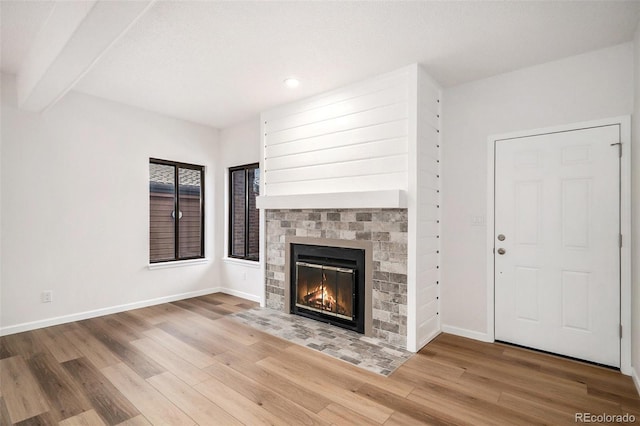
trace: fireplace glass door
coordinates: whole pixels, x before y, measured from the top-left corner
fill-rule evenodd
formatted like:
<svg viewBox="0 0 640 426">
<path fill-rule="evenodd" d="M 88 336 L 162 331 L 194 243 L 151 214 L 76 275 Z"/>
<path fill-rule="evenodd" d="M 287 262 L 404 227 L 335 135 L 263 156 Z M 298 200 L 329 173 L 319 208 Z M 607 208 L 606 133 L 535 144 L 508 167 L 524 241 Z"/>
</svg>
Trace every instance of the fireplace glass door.
<svg viewBox="0 0 640 426">
<path fill-rule="evenodd" d="M 352 321 L 354 318 L 355 272 L 351 269 L 298 261 L 296 265 L 296 306 L 301 308 Z"/>
</svg>

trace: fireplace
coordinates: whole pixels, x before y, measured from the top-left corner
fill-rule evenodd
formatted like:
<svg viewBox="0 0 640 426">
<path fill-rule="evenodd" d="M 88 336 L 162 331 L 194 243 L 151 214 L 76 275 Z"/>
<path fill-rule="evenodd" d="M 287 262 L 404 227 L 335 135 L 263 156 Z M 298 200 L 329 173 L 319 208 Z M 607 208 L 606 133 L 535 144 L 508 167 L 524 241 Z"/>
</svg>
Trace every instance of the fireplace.
<svg viewBox="0 0 640 426">
<path fill-rule="evenodd" d="M 290 292 L 290 308 L 292 313 L 314 319 L 361 333 L 365 333 L 365 253 L 364 249 L 298 244 L 292 244 L 290 250 L 290 275 L 291 279 Z"/>
</svg>

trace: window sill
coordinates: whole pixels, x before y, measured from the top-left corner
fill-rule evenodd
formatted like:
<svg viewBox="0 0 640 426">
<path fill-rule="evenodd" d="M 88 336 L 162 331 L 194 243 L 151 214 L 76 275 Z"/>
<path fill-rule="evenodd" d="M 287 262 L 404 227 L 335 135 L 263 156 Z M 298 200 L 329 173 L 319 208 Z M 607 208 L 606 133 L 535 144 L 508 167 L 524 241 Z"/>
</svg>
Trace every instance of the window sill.
<svg viewBox="0 0 640 426">
<path fill-rule="evenodd" d="M 171 268 L 203 264 L 209 263 L 209 258 L 200 258 L 198 259 L 191 259 L 187 260 L 173 261 L 158 263 L 149 264 L 148 267 L 150 270 Z"/>
<path fill-rule="evenodd" d="M 254 261 L 242 259 L 233 258 L 229 257 L 224 257 L 222 262 L 229 264 L 233 264 L 256 269 L 260 269 L 260 262 L 258 261 Z"/>
</svg>

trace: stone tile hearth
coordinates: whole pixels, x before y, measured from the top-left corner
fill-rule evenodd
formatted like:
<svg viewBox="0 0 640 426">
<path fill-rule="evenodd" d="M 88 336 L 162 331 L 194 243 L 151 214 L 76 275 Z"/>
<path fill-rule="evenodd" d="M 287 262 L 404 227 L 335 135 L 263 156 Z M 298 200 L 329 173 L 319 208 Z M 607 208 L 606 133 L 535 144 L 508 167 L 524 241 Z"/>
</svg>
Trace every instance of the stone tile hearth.
<svg viewBox="0 0 640 426">
<path fill-rule="evenodd" d="M 297 344 L 316 350 L 364 369 L 382 375 L 387 376 L 414 354 L 410 352 L 393 346 L 379 339 L 366 337 L 364 335 L 300 316 L 287 314 L 269 309 L 256 308 L 249 310 L 229 315 L 247 325 Z"/>
</svg>

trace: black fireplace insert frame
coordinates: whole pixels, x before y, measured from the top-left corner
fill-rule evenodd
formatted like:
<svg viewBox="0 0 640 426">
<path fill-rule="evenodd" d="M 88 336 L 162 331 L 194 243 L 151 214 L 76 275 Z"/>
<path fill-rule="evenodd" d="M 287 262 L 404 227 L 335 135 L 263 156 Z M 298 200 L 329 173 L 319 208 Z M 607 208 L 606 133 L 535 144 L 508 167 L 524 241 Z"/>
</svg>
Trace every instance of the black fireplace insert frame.
<svg viewBox="0 0 640 426">
<path fill-rule="evenodd" d="M 361 249 L 312 245 L 292 243 L 290 250 L 290 275 L 291 279 L 290 292 L 290 313 L 295 314 L 330 324 L 363 334 L 365 333 L 365 250 Z M 351 268 L 355 270 L 354 303 L 353 321 L 346 319 L 303 308 L 303 307 L 296 305 L 296 262 L 306 262 L 341 268 Z"/>
</svg>

